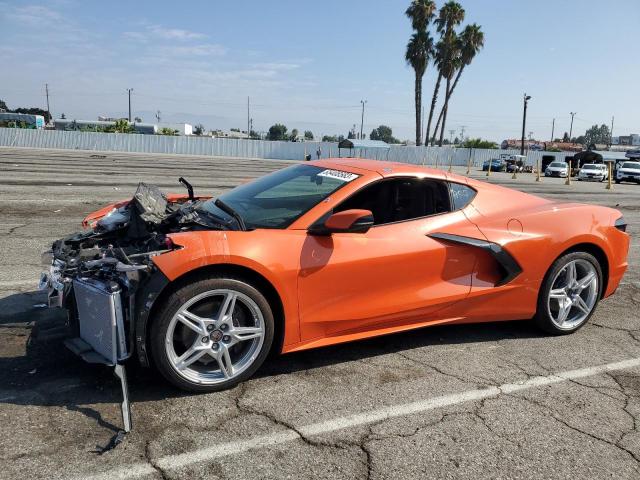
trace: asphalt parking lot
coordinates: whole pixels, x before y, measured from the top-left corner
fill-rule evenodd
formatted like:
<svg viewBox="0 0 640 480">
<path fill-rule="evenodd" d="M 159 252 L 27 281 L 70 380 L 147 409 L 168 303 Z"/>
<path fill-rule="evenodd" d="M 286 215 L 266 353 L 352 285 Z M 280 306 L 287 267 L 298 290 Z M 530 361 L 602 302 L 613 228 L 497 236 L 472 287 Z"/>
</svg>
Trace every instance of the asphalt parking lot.
<svg viewBox="0 0 640 480">
<path fill-rule="evenodd" d="M 629 270 L 616 295 L 602 302 L 589 324 L 574 335 L 547 338 L 526 321 L 460 326 L 443 326 L 289 355 L 270 360 L 252 380 L 223 393 L 192 395 L 174 389 L 151 371 L 133 368 L 129 372 L 135 429 L 113 450 L 107 446 L 120 426 L 120 389 L 109 369 L 83 363 L 57 342 L 34 344 L 28 340 L 34 322 L 46 322 L 56 313 L 40 307 L 44 297 L 35 291 L 40 269 L 40 253 L 55 239 L 78 229 L 83 216 L 109 202 L 130 197 L 139 181 L 158 184 L 164 191 L 182 191 L 176 179 L 184 175 L 199 192 L 214 194 L 290 163 L 278 161 L 135 154 L 0 148 L 0 467 L 0 478 L 168 478 L 332 478 L 402 479 L 407 478 L 640 478 L 640 247 L 640 185 L 622 184 L 606 191 L 605 184 L 576 182 L 566 187 L 563 179 L 544 179 L 538 184 L 533 174 L 522 174 L 515 181 L 506 173 L 492 173 L 489 180 L 550 198 L 617 206 L 627 219 L 632 239 Z M 471 176 L 487 179 L 482 172 L 474 171 Z"/>
</svg>

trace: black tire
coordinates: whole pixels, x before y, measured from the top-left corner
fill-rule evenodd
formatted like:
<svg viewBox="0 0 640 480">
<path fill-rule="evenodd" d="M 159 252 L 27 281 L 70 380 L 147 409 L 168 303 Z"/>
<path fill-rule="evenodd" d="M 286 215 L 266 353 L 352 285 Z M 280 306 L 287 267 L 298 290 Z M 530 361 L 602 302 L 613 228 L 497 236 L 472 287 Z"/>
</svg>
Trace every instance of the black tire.
<svg viewBox="0 0 640 480">
<path fill-rule="evenodd" d="M 621 182 L 619 179 L 615 179 L 615 183 L 618 184 L 622 183 Z"/>
<path fill-rule="evenodd" d="M 603 279 L 602 269 L 598 260 L 592 255 L 586 252 L 580 251 L 576 251 L 564 255 L 557 259 L 551 266 L 547 272 L 541 286 L 538 297 L 537 309 L 534 320 L 538 327 L 547 333 L 554 335 L 564 335 L 572 333 L 578 330 L 587 323 L 595 311 L 602 295 Z M 559 328 L 552 320 L 548 312 L 547 303 L 553 281 L 561 270 L 570 262 L 576 260 L 584 260 L 590 263 L 594 266 L 597 273 L 598 283 L 597 282 L 598 289 L 595 303 L 586 318 L 578 325 L 573 328 Z"/>
<path fill-rule="evenodd" d="M 274 320 L 271 306 L 263 294 L 244 279 L 231 277 L 218 277 L 204 276 L 195 279 L 191 282 L 180 287 L 167 296 L 157 310 L 157 315 L 151 322 L 149 343 L 151 348 L 151 356 L 158 371 L 171 383 L 181 389 L 193 392 L 214 392 L 228 389 L 251 377 L 264 362 L 270 351 L 274 334 Z M 222 382 L 210 385 L 205 385 L 191 381 L 179 375 L 169 359 L 164 340 L 171 321 L 173 317 L 183 304 L 194 297 L 203 293 L 219 289 L 225 289 L 237 291 L 253 300 L 260 310 L 264 321 L 264 339 L 258 354 L 250 365 L 238 375 Z"/>
</svg>

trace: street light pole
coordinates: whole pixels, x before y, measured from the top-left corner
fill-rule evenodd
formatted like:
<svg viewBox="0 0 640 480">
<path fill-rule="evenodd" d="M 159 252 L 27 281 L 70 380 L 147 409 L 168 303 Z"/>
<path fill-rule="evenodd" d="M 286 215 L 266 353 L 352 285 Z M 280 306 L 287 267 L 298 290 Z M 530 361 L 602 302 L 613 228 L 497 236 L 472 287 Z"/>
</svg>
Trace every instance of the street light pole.
<svg viewBox="0 0 640 480">
<path fill-rule="evenodd" d="M 361 120 L 360 139 L 364 138 L 363 137 L 363 127 L 364 111 L 365 105 L 367 102 L 367 100 L 361 100 L 362 108 Z"/>
<path fill-rule="evenodd" d="M 521 150 L 520 154 L 524 156 L 525 131 L 526 125 L 526 117 L 528 100 L 529 100 L 533 97 L 526 95 L 528 94 L 524 93 L 523 108 L 523 120 L 522 125 L 521 146 Z"/>
<path fill-rule="evenodd" d="M 131 106 L 131 94 L 133 90 L 133 88 L 129 88 L 128 90 L 127 88 L 128 94 L 129 112 L 128 116 L 128 120 L 130 123 L 132 119 Z"/>
<path fill-rule="evenodd" d="M 550 141 L 553 142 L 554 138 L 555 122 L 555 118 L 553 118 L 552 124 L 552 128 L 551 137 Z"/>
</svg>

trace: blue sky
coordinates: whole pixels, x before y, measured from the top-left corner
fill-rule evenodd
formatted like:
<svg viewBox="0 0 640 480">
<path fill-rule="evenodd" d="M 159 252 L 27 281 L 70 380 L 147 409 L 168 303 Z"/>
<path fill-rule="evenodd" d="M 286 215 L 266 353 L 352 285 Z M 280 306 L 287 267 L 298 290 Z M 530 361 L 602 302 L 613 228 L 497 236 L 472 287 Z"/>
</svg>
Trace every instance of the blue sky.
<svg viewBox="0 0 640 480">
<path fill-rule="evenodd" d="M 0 97 L 11 107 L 45 105 L 44 82 L 49 83 L 53 116 L 65 113 L 68 118 L 93 119 L 100 115 L 127 115 L 126 88 L 133 88 L 133 112 L 145 121 L 154 121 L 153 112 L 161 110 L 163 121 L 201 122 L 208 128 L 246 128 L 246 97 L 250 96 L 255 130 L 266 130 L 275 122 L 321 134 L 344 133 L 360 120 L 360 99 L 366 99 L 365 132 L 383 123 L 392 127 L 395 135 L 403 139 L 414 137 L 413 72 L 404 62 L 404 50 L 411 31 L 404 12 L 409 0 L 242 1 L 107 1 L 51 0 L 47 1 L 0 1 Z M 569 130 L 570 111 L 575 111 L 574 134 L 579 134 L 594 123 L 608 123 L 615 114 L 615 134 L 640 133 L 638 110 L 638 26 L 640 22 L 640 2 L 633 0 L 597 1 L 593 0 L 465 0 L 466 23 L 480 23 L 485 33 L 485 48 L 465 72 L 451 102 L 447 131 L 465 126 L 466 135 L 498 140 L 520 136 L 523 91 L 531 95 L 527 131 L 542 139 L 550 138 L 552 118 L 556 117 L 556 137 Z M 430 102 L 436 72 L 430 67 L 424 79 L 425 102 Z"/>
</svg>

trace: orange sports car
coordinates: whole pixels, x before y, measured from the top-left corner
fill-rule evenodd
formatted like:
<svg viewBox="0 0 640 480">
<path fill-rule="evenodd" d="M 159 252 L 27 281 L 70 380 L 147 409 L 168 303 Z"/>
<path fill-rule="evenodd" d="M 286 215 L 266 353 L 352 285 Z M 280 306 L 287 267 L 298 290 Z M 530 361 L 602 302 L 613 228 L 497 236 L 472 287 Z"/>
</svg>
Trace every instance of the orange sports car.
<svg viewBox="0 0 640 480">
<path fill-rule="evenodd" d="M 599 206 L 557 202 L 445 172 L 410 165 L 350 158 L 307 162 L 282 169 L 213 198 L 194 195 L 192 187 L 182 177 L 189 194 L 166 196 L 155 187 L 141 183 L 132 199 L 105 207 L 84 219 L 86 230 L 56 241 L 46 258 L 50 268 L 42 277 L 42 287 L 48 289 L 49 305 L 67 308 L 70 335 L 65 344 L 88 361 L 117 365 L 134 356 L 143 366 L 154 365 L 172 384 L 191 391 L 213 391 L 227 388 L 252 376 L 272 350 L 285 353 L 438 324 L 533 319 L 545 331 L 555 335 L 574 332 L 587 322 L 601 298 L 613 295 L 626 269 L 629 240 L 624 219 L 618 210 Z"/>
</svg>

